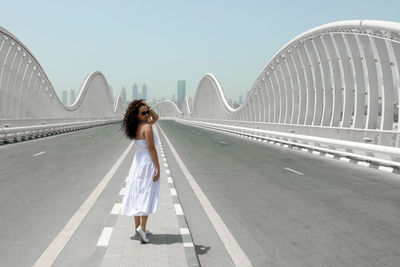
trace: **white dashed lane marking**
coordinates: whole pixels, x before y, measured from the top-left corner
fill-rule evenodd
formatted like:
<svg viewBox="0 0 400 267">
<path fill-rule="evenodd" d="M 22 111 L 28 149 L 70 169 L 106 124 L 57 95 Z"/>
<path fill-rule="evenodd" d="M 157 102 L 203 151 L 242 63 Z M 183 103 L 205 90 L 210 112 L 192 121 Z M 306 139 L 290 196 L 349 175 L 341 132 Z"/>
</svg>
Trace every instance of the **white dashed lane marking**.
<svg viewBox="0 0 400 267">
<path fill-rule="evenodd" d="M 32 156 L 35 157 L 43 154 L 47 152 L 46 151 L 42 151 L 42 152 L 37 153 Z"/>
<path fill-rule="evenodd" d="M 177 196 L 177 192 L 176 192 L 175 188 L 170 188 L 171 195 L 173 196 Z"/>
<path fill-rule="evenodd" d="M 112 209 L 111 214 L 115 214 L 116 215 L 120 214 L 121 206 L 123 204 L 119 203 L 115 203 Z"/>
<path fill-rule="evenodd" d="M 174 204 L 174 207 L 177 215 L 183 215 L 183 211 L 181 205 L 179 204 Z"/>
<path fill-rule="evenodd" d="M 97 243 L 97 246 L 108 246 L 112 233 L 113 229 L 113 227 L 104 227 L 104 228 L 99 239 Z"/>
<path fill-rule="evenodd" d="M 287 167 L 283 168 L 299 175 L 305 175 L 302 173 Z"/>
</svg>

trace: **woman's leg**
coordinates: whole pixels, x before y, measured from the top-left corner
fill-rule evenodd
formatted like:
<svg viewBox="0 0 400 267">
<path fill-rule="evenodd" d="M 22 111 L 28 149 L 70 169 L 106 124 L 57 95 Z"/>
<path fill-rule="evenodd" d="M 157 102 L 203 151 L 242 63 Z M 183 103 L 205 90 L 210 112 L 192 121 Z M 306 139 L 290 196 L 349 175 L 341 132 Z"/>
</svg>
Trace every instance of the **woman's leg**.
<svg viewBox="0 0 400 267">
<path fill-rule="evenodd" d="M 145 230 L 146 232 L 146 227 L 148 216 L 148 215 L 144 216 L 140 216 L 140 220 L 141 220 L 140 224 L 144 232 Z"/>
<path fill-rule="evenodd" d="M 137 229 L 140 225 L 140 216 L 134 216 L 135 225 L 135 229 Z"/>
</svg>

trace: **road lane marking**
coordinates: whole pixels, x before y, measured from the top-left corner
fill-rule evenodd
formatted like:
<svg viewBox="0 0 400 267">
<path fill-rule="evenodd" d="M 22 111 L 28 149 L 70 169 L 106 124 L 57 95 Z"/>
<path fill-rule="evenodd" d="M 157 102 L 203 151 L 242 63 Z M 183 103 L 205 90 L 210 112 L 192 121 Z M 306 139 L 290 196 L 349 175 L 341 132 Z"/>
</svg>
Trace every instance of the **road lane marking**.
<svg viewBox="0 0 400 267">
<path fill-rule="evenodd" d="M 47 152 L 45 151 L 41 151 L 43 152 L 40 152 L 36 154 L 33 155 L 33 157 L 35 157 L 43 154 Z"/>
<path fill-rule="evenodd" d="M 115 215 L 119 215 L 121 210 L 122 203 L 115 203 L 111 211 L 111 214 Z"/>
<path fill-rule="evenodd" d="M 104 228 L 98 241 L 96 246 L 108 246 L 112 233 L 113 229 L 113 227 L 104 227 Z"/>
<path fill-rule="evenodd" d="M 171 195 L 173 196 L 177 196 L 177 192 L 176 192 L 175 188 L 170 188 Z"/>
<path fill-rule="evenodd" d="M 232 234 L 208 199 L 187 168 L 184 164 L 182 160 L 160 126 L 158 126 L 166 141 L 170 149 L 182 171 L 185 177 L 189 183 L 197 197 L 207 215 L 224 245 L 226 249 L 233 261 L 236 266 L 252 266 L 250 261 L 244 252 L 241 248 Z"/>
<path fill-rule="evenodd" d="M 287 167 L 283 168 L 285 169 L 295 173 L 299 175 L 305 175 L 302 173 Z"/>
<path fill-rule="evenodd" d="M 173 181 L 172 177 L 167 177 L 168 183 L 171 183 L 172 185 Z"/>
<path fill-rule="evenodd" d="M 117 161 L 85 201 L 54 239 L 33 266 L 37 267 L 50 266 L 52 265 L 66 245 L 95 203 L 117 170 L 124 159 L 125 159 L 133 144 L 132 141 Z"/>
<path fill-rule="evenodd" d="M 126 190 L 124 186 L 122 189 L 121 187 L 121 190 L 119 194 L 120 195 L 124 195 Z"/>
<path fill-rule="evenodd" d="M 184 214 L 182 208 L 180 204 L 174 204 L 174 207 L 177 215 L 183 215 Z"/>
<path fill-rule="evenodd" d="M 186 247 L 194 247 L 193 243 L 191 242 L 187 243 L 183 243 L 183 246 Z"/>
<path fill-rule="evenodd" d="M 188 228 L 180 228 L 180 231 L 181 235 L 189 235 L 190 233 Z"/>
</svg>

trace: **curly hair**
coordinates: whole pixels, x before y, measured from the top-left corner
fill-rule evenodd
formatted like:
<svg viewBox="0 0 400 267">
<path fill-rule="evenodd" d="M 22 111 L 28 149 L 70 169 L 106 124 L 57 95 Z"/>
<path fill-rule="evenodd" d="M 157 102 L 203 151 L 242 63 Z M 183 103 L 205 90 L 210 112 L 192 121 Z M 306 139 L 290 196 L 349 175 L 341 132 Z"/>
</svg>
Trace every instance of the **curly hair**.
<svg viewBox="0 0 400 267">
<path fill-rule="evenodd" d="M 134 100 L 129 104 L 124 116 L 121 129 L 124 133 L 129 139 L 134 139 L 136 136 L 136 132 L 140 121 L 138 118 L 139 108 L 142 106 L 146 106 L 145 102 L 144 104 L 144 99 L 138 99 Z"/>
</svg>

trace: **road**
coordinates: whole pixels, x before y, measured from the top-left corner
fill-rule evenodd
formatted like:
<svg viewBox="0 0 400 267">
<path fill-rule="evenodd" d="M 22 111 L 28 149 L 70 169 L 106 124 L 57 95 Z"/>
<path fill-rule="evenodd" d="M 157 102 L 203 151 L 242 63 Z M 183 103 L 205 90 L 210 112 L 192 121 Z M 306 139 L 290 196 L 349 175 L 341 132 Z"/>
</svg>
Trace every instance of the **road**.
<svg viewBox="0 0 400 267">
<path fill-rule="evenodd" d="M 0 215 L 0 257 L 2 266 L 32 266 L 82 204 L 129 145 L 129 140 L 122 136 L 118 123 L 39 139 L 30 141 L 0 146 Z M 117 171 L 112 179 L 57 259 L 54 266 L 87 266 L 93 259 L 98 239 L 110 216 L 110 212 L 128 171 L 135 149 L 132 149 Z M 98 255 L 98 260 L 102 260 L 102 255 Z"/>
<path fill-rule="evenodd" d="M 400 176 L 356 165 L 311 154 L 185 125 L 172 121 L 160 121 L 159 124 L 201 188 L 250 260 L 256 266 L 395 266 L 400 260 Z M 173 155 L 163 139 L 166 154 L 174 181 L 195 243 L 202 252 L 199 256 L 200 261 L 203 266 L 231 265 L 230 258 L 180 169 L 173 161 Z"/>
</svg>

